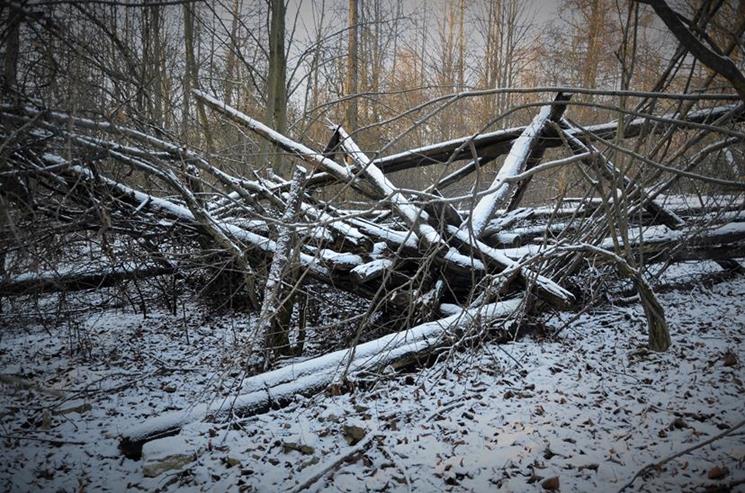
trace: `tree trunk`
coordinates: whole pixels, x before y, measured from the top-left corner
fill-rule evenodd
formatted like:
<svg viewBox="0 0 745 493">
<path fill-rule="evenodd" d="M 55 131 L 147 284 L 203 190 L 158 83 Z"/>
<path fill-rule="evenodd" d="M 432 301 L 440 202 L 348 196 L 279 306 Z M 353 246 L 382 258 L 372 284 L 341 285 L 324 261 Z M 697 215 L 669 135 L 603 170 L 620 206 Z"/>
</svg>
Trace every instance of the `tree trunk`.
<svg viewBox="0 0 745 493">
<path fill-rule="evenodd" d="M 358 128 L 358 101 L 356 96 L 359 90 L 358 83 L 359 72 L 358 67 L 359 56 L 358 43 L 359 38 L 358 29 L 359 20 L 358 5 L 358 0 L 349 0 L 348 37 L 347 70 L 347 74 L 346 95 L 352 98 L 348 101 L 347 108 L 347 125 L 352 132 Z"/>
<path fill-rule="evenodd" d="M 21 11 L 13 6 L 9 4 L 3 8 L 8 9 L 7 15 L 8 23 L 4 29 L 5 33 L 4 46 L 3 81 L 3 92 L 7 95 L 15 95 L 11 98 L 16 101 L 17 81 L 17 70 L 20 45 L 20 27 L 22 15 Z"/>
<path fill-rule="evenodd" d="M 266 120 L 268 125 L 283 134 L 287 134 L 287 101 L 285 36 L 285 5 L 284 0 L 269 0 L 270 22 L 269 45 L 269 69 L 267 79 L 267 93 Z M 274 168 L 281 174 L 286 174 L 289 170 L 289 165 L 284 162 L 277 146 L 269 146 L 269 151 L 272 155 L 268 157 Z"/>
<path fill-rule="evenodd" d="M 198 66 L 195 55 L 195 47 L 196 39 L 194 27 L 194 9 L 196 5 L 190 2 L 183 3 L 185 47 L 186 71 L 184 89 L 184 118 L 185 124 L 188 128 L 188 118 L 190 117 L 192 89 L 200 89 L 198 73 Z M 197 100 L 195 104 L 197 113 L 197 118 L 206 143 L 208 151 L 212 151 L 214 147 L 212 138 L 207 119 L 203 101 Z"/>
<path fill-rule="evenodd" d="M 278 237 L 264 292 L 264 296 L 257 331 L 264 344 L 264 369 L 268 368 L 277 355 L 285 355 L 290 354 L 291 350 L 289 342 L 289 323 L 293 305 L 292 300 L 294 296 L 294 276 L 290 275 L 295 270 L 292 264 L 293 234 L 291 225 L 297 217 L 302 199 L 302 187 L 305 174 L 301 168 L 296 168 L 293 174 L 291 187 L 282 221 L 278 228 Z"/>
</svg>

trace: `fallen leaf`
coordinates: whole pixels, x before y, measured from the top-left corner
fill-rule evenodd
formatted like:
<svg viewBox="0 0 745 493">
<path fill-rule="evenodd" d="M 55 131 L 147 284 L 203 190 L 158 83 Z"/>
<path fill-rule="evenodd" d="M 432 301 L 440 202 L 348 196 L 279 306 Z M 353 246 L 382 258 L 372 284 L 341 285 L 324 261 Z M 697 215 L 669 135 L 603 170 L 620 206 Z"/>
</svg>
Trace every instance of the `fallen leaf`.
<svg viewBox="0 0 745 493">
<path fill-rule="evenodd" d="M 733 351 L 729 350 L 727 350 L 723 355 L 723 365 L 726 367 L 730 367 L 737 366 L 738 362 L 738 360 L 737 356 Z"/>
<path fill-rule="evenodd" d="M 558 491 L 560 486 L 559 477 L 555 476 L 544 480 L 541 484 L 544 490 L 551 491 Z"/>
<path fill-rule="evenodd" d="M 714 480 L 718 480 L 723 478 L 728 475 L 729 471 L 727 467 L 714 466 L 708 471 L 707 478 Z"/>
<path fill-rule="evenodd" d="M 360 427 L 352 425 L 342 425 L 342 434 L 345 440 L 350 445 L 354 445 L 364 438 L 366 434 L 366 430 Z"/>
<path fill-rule="evenodd" d="M 305 455 L 312 455 L 315 451 L 314 447 L 305 444 L 301 444 L 292 442 L 282 442 L 282 449 L 284 453 L 288 453 L 291 451 L 297 451 Z"/>
</svg>

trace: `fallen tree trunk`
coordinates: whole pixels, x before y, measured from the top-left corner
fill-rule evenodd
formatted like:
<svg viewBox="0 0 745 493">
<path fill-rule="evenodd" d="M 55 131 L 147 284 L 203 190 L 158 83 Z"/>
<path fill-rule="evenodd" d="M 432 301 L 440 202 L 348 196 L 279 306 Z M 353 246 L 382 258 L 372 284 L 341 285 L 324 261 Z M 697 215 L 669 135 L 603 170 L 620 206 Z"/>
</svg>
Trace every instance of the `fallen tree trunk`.
<svg viewBox="0 0 745 493">
<path fill-rule="evenodd" d="M 517 127 L 509 129 L 501 130 L 481 135 L 468 136 L 409 150 L 393 155 L 380 158 L 374 162 L 386 173 L 446 162 L 473 158 L 469 143 L 473 143 L 481 159 L 493 159 L 508 152 L 512 148 L 513 142 L 525 131 L 526 127 Z M 637 137 L 644 131 L 662 132 L 674 124 L 676 112 L 658 117 L 638 117 L 624 123 L 624 138 Z M 736 110 L 738 105 L 719 106 L 688 113 L 680 123 L 691 123 L 695 124 L 711 122 Z M 584 141 L 595 136 L 605 139 L 616 136 L 619 122 L 613 122 L 586 126 L 584 132 L 577 136 Z M 552 140 L 545 143 L 547 147 L 559 147 L 564 144 L 559 140 Z M 650 120 L 660 122 L 660 125 L 648 125 Z M 478 167 L 472 162 L 468 166 L 474 170 Z M 745 116 L 741 114 L 736 116 L 741 121 Z"/>
<path fill-rule="evenodd" d="M 507 200 L 516 188 L 506 181 L 506 179 L 518 175 L 527 169 L 531 164 L 535 164 L 542 157 L 545 147 L 541 138 L 546 131 L 549 122 L 559 120 L 566 107 L 566 100 L 560 93 L 553 104 L 542 107 L 539 113 L 515 141 L 503 165 L 489 188 L 490 192 L 483 196 L 473 209 L 469 217 L 461 226 L 461 230 L 468 231 L 475 239 L 480 239 L 488 223 L 495 213 L 500 203 Z M 508 210 L 516 208 L 510 203 Z"/>
<path fill-rule="evenodd" d="M 671 230 L 665 226 L 651 226 L 643 230 L 641 236 L 637 234 L 630 236 L 628 247 L 646 264 L 662 262 L 671 259 L 675 261 L 696 260 L 718 260 L 729 257 L 734 258 L 742 258 L 745 239 L 745 223 L 734 222 L 695 232 L 676 230 Z M 527 245 L 520 247 L 501 250 L 506 256 L 515 261 L 534 256 L 541 255 L 546 248 L 542 245 Z M 607 238 L 599 242 L 598 247 L 611 253 L 616 246 L 612 238 Z M 618 247 L 626 247 L 625 243 L 619 242 Z"/>
<path fill-rule="evenodd" d="M 467 310 L 432 322 L 428 322 L 398 333 L 394 333 L 349 349 L 345 349 L 244 379 L 239 395 L 233 399 L 195 406 L 187 411 L 172 411 L 150 419 L 130 429 L 121 436 L 120 447 L 125 456 L 136 459 L 140 457 L 144 443 L 155 439 L 177 434 L 185 425 L 205 419 L 219 419 L 229 414 L 247 416 L 268 410 L 273 405 L 281 405 L 291 401 L 297 395 L 309 396 L 322 391 L 338 378 L 340 369 L 348 366 L 348 376 L 379 370 L 402 359 L 427 358 L 438 348 L 442 338 L 466 327 L 477 320 L 482 324 L 491 324 L 501 319 L 507 319 L 513 316 L 523 303 L 522 297 Z"/>
<path fill-rule="evenodd" d="M 0 295 L 5 297 L 68 291 L 76 291 L 114 286 L 128 280 L 136 280 L 177 273 L 177 269 L 173 267 L 159 266 L 152 266 L 142 267 L 130 266 L 93 271 L 76 271 L 60 273 L 30 273 L 17 276 L 0 283 Z"/>
</svg>

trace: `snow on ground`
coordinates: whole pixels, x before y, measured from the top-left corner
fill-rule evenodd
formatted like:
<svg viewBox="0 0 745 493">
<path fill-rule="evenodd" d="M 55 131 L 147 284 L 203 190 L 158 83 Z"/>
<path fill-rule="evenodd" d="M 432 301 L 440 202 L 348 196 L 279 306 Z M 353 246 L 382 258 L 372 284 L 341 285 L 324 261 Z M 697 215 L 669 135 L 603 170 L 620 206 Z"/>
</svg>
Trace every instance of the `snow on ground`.
<svg viewBox="0 0 745 493">
<path fill-rule="evenodd" d="M 72 325 L 47 330 L 40 326 L 5 326 L 0 333 L 1 435 L 0 487 L 9 491 L 127 491 L 287 491 L 346 454 L 364 436 L 360 452 L 332 468 L 311 486 L 310 491 L 538 491 L 558 485 L 562 491 L 617 491 L 641 468 L 711 437 L 745 419 L 745 278 L 741 277 L 708 286 L 687 287 L 660 295 L 671 328 L 674 346 L 664 355 L 645 351 L 644 320 L 640 306 L 604 307 L 583 315 L 559 314 L 546 320 L 548 333 L 568 323 L 556 339 L 536 336 L 505 345 L 489 344 L 479 350 L 451 355 L 449 360 L 416 372 L 387 376 L 370 389 L 298 400 L 287 408 L 233 422 L 231 427 L 197 422 L 178 435 L 146 444 L 143 461 L 126 460 L 117 449 L 119 433 L 148 417 L 207 398 L 220 386 L 229 390 L 236 374 L 224 374 L 225 359 L 236 354 L 235 333 L 246 329 L 250 319 L 213 316 L 194 308 L 177 316 L 153 310 L 146 318 L 119 308 L 87 315 Z M 637 479 L 628 491 L 703 490 L 711 486 L 745 480 L 745 427 Z M 703 269 L 696 265 L 689 271 L 676 266 L 668 276 L 694 278 Z"/>
</svg>

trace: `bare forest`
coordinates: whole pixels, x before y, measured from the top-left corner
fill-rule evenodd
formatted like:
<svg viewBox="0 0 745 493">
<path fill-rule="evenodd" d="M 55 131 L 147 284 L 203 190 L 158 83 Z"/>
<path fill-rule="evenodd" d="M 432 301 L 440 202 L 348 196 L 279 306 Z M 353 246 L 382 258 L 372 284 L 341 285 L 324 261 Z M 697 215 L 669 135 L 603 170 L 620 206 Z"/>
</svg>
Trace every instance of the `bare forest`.
<svg viewBox="0 0 745 493">
<path fill-rule="evenodd" d="M 745 0 L 0 0 L 0 488 L 4 491 L 745 491 Z"/>
</svg>

